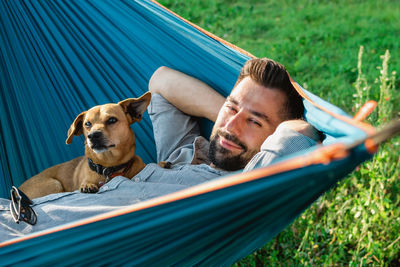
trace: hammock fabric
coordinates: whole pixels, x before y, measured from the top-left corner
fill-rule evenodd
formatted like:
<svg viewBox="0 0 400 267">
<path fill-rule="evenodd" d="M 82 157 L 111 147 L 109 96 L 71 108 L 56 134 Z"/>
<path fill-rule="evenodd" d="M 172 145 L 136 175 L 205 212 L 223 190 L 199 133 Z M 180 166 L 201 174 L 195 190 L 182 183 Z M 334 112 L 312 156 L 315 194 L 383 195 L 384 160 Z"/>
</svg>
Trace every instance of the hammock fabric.
<svg viewBox="0 0 400 267">
<path fill-rule="evenodd" d="M 1 66 L 0 117 L 0 195 L 7 198 L 12 185 L 19 185 L 26 179 L 52 165 L 66 161 L 83 153 L 82 142 L 75 141 L 69 147 L 64 144 L 67 130 L 76 115 L 92 106 L 139 96 L 145 92 L 152 73 L 160 66 L 165 65 L 203 80 L 223 95 L 228 95 L 244 63 L 251 55 L 211 35 L 186 21 L 152 1 L 0 1 L 0 62 Z M 58 264 L 66 265 L 91 263 L 121 265 L 229 265 L 260 247 L 282 230 L 324 192 L 328 190 L 371 155 L 363 143 L 347 151 L 345 147 L 361 140 L 374 131 L 372 127 L 352 119 L 338 108 L 302 89 L 297 83 L 293 83 L 304 98 L 306 119 L 326 135 L 324 146 L 286 157 L 276 164 L 246 173 L 236 174 L 158 198 L 150 200 L 116 211 L 5 242 L 0 245 L 1 264 L 8 265 L 27 262 L 30 266 Z M 147 162 L 155 162 L 155 147 L 150 120 L 146 114 L 143 121 L 134 125 L 137 142 L 137 153 Z M 204 121 L 202 127 L 207 137 L 211 129 L 211 123 Z"/>
</svg>

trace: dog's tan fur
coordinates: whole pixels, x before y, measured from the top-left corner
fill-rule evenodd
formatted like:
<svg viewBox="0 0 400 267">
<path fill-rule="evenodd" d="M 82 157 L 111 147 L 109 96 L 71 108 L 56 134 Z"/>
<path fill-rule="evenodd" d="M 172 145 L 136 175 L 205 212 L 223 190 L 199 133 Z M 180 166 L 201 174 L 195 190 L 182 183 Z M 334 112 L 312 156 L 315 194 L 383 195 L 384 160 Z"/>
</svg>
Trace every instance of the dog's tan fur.
<svg viewBox="0 0 400 267">
<path fill-rule="evenodd" d="M 108 104 L 97 106 L 79 114 L 70 127 L 66 143 L 71 144 L 73 136 L 85 135 L 85 156 L 76 158 L 72 160 L 49 168 L 24 182 L 19 188 L 31 199 L 54 193 L 65 192 L 70 192 L 79 189 L 83 192 L 97 192 L 99 187 L 99 183 L 104 183 L 106 180 L 105 176 L 97 173 L 89 168 L 88 157 L 95 163 L 107 167 L 117 166 L 129 162 L 132 158 L 134 163 L 125 170 L 123 176 L 131 178 L 143 169 L 145 166 L 141 158 L 135 155 L 135 137 L 130 125 L 141 120 L 143 114 L 151 100 L 151 93 L 149 92 L 138 98 L 132 98 L 122 101 L 117 104 Z M 92 139 L 87 136 L 96 132 L 101 133 L 103 138 L 101 140 L 104 145 L 101 149 L 95 147 L 96 145 Z"/>
</svg>

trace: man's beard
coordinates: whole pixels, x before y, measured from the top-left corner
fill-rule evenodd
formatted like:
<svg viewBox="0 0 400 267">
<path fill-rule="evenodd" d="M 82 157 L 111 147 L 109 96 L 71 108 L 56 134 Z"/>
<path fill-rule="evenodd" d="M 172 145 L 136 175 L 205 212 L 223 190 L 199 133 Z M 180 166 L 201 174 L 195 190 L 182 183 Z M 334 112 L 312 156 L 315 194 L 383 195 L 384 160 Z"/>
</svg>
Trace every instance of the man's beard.
<svg viewBox="0 0 400 267">
<path fill-rule="evenodd" d="M 214 164 L 215 167 L 229 171 L 234 171 L 238 170 L 243 169 L 246 165 L 251 159 L 258 151 L 251 150 L 249 151 L 246 145 L 243 143 L 235 136 L 222 131 L 219 128 L 216 133 L 212 135 L 210 139 L 209 156 L 210 161 Z M 219 143 L 220 136 L 234 143 L 242 148 L 242 152 L 237 155 L 232 155 L 231 151 L 224 148 Z"/>
</svg>

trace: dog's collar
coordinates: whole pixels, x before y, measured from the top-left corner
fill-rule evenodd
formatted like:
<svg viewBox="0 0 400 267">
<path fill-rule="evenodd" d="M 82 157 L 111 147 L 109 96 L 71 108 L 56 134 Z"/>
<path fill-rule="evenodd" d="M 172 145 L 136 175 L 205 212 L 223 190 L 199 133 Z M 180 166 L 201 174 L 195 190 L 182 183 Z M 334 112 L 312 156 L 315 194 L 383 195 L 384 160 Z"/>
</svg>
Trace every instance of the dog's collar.
<svg viewBox="0 0 400 267">
<path fill-rule="evenodd" d="M 88 164 L 91 170 L 95 171 L 97 173 L 106 177 L 106 182 L 119 175 L 124 175 L 127 170 L 131 167 L 134 161 L 134 158 L 123 164 L 116 166 L 109 167 L 105 167 L 99 164 L 94 163 L 89 157 L 88 159 Z M 123 169 L 121 172 L 116 172 L 120 170 Z"/>
</svg>

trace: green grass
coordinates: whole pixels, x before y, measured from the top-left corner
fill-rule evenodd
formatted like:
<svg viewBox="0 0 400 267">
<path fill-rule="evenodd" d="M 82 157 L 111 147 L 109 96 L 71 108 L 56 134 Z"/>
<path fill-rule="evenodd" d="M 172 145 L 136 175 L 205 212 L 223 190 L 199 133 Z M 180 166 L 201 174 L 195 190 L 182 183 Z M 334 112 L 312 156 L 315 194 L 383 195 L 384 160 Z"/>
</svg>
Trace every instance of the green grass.
<svg viewBox="0 0 400 267">
<path fill-rule="evenodd" d="M 351 0 L 347 1 L 284 0 L 278 1 L 227 1 L 161 0 L 162 4 L 192 22 L 259 57 L 270 57 L 285 65 L 293 78 L 307 89 L 352 114 L 368 99 L 379 101 L 379 105 L 367 121 L 378 128 L 393 117 L 400 115 L 400 79 L 398 74 L 400 70 L 400 1 Z M 259 250 L 238 262 L 237 266 L 348 266 L 400 266 L 400 138 L 396 137 L 382 146 L 374 158 L 364 164 L 322 197 L 285 230 Z"/>
</svg>

